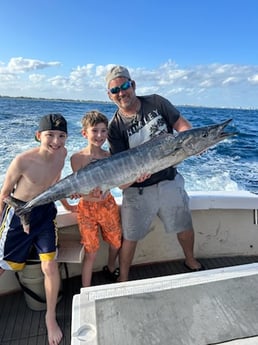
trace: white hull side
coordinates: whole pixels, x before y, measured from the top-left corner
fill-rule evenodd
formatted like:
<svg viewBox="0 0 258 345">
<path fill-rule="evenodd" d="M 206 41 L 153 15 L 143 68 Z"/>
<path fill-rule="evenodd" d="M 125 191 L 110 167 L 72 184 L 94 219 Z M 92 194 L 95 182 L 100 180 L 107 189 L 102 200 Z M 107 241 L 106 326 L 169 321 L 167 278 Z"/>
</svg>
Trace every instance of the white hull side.
<svg viewBox="0 0 258 345">
<path fill-rule="evenodd" d="M 195 256 L 202 258 L 224 256 L 258 255 L 258 226 L 257 222 L 258 196 L 247 192 L 193 192 L 189 194 L 195 234 Z M 134 259 L 133 264 L 138 264 L 170 260 L 183 259 L 184 255 L 177 241 L 176 234 L 170 235 L 166 234 L 162 224 L 157 217 L 151 227 L 152 231 L 144 240 L 139 241 Z M 60 241 L 61 245 L 60 256 L 60 261 L 67 261 L 69 276 L 79 275 L 81 272 L 81 263 L 83 250 L 80 244 L 80 237 L 76 221 L 76 215 L 59 210 L 58 219 L 58 223 L 60 231 Z M 13 272 L 5 272 L 0 279 L 0 294 L 9 292 L 19 289 L 19 286 Z M 101 270 L 107 261 L 107 245 L 103 242 L 99 251 L 94 268 L 95 271 Z"/>
</svg>

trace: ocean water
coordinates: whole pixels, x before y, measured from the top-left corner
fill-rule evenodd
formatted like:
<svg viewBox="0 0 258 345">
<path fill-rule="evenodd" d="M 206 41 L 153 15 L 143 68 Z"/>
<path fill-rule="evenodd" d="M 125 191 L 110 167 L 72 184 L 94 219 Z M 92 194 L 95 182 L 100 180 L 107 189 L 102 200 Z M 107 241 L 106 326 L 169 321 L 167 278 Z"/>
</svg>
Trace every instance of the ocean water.
<svg viewBox="0 0 258 345">
<path fill-rule="evenodd" d="M 258 194 L 258 110 L 250 109 L 230 109 L 182 106 L 177 106 L 183 115 L 192 123 L 193 127 L 203 126 L 221 122 L 232 117 L 232 123 L 228 126 L 228 130 L 237 130 L 238 135 L 228 139 L 207 150 L 204 154 L 188 158 L 177 166 L 184 177 L 187 191 L 227 191 L 246 190 Z M 2 185 L 6 170 L 12 160 L 18 153 L 38 145 L 34 138 L 34 134 L 37 128 L 40 117 L 51 112 L 58 112 L 63 114 L 68 122 L 68 137 L 67 144 L 68 154 L 62 176 L 66 176 L 72 172 L 69 159 L 72 154 L 86 145 L 85 139 L 80 135 L 81 125 L 80 121 L 85 112 L 94 109 L 99 110 L 111 118 L 117 106 L 110 103 L 36 99 L 0 97 L 0 131 L 1 135 L 0 152 L 0 185 Z M 120 190 L 116 187 L 112 192 L 116 197 L 121 195 Z"/>
</svg>

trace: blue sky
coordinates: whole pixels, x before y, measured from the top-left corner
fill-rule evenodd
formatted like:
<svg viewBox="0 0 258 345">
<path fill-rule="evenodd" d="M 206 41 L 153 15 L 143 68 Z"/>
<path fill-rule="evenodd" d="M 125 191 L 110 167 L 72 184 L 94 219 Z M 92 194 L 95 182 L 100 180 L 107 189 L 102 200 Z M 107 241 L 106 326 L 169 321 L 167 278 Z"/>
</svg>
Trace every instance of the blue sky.
<svg viewBox="0 0 258 345">
<path fill-rule="evenodd" d="M 84 0 L 23 0 L 0 0 L 0 95 L 108 101 L 104 78 L 109 68 L 115 64 L 125 65 L 130 71 L 131 77 L 136 81 L 137 95 L 159 93 L 176 105 L 186 104 L 219 107 L 229 107 L 258 108 L 258 0 L 132 0 L 128 1 Z"/>
</svg>

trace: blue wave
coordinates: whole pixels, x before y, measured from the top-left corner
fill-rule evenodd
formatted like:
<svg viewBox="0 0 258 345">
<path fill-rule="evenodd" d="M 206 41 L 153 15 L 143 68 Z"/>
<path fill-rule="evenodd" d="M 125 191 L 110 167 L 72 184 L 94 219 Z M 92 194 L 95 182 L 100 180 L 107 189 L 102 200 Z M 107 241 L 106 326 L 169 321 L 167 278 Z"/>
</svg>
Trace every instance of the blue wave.
<svg viewBox="0 0 258 345">
<path fill-rule="evenodd" d="M 233 109 L 178 106 L 182 114 L 196 127 L 208 125 L 223 121 L 229 118 L 233 119 L 230 129 L 237 130 L 239 134 L 221 143 L 199 156 L 189 158 L 179 165 L 178 170 L 185 176 L 186 189 L 190 191 L 199 190 L 247 190 L 258 194 L 257 182 L 258 172 L 258 126 L 257 122 L 258 110 L 242 109 Z M 117 106 L 110 103 L 36 99 L 16 98 L 0 98 L 0 128 L 1 134 L 0 157 L 0 184 L 2 184 L 6 169 L 14 157 L 18 153 L 38 144 L 34 140 L 34 134 L 37 128 L 39 119 L 42 115 L 52 112 L 60 112 L 67 118 L 69 136 L 67 142 L 68 156 L 63 173 L 63 177 L 71 172 L 69 159 L 72 154 L 80 149 L 86 144 L 81 134 L 81 125 L 80 121 L 85 112 L 97 108 L 111 118 Z M 120 191 L 115 189 L 114 194 L 119 195 Z"/>
</svg>

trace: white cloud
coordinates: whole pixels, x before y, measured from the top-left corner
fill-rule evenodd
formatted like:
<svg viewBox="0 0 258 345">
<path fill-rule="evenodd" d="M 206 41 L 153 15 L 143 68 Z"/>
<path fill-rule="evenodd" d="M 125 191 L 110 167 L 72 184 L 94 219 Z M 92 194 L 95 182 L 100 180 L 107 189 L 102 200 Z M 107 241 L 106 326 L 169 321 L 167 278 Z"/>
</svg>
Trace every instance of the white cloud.
<svg viewBox="0 0 258 345">
<path fill-rule="evenodd" d="M 23 57 L 14 57 L 16 58 L 11 58 L 9 62 L 5 68 L 5 64 L 2 64 L 2 67 L 0 67 L 0 74 L 3 73 L 23 73 L 36 70 L 44 69 L 50 67 L 61 66 L 60 62 L 52 61 L 54 62 L 44 62 L 39 60 L 22 58 Z"/>
<path fill-rule="evenodd" d="M 258 74 L 256 74 L 248 78 L 248 81 L 252 84 L 258 84 Z"/>
<path fill-rule="evenodd" d="M 65 88 L 64 89 L 68 87 L 69 85 L 69 79 L 61 76 L 56 76 L 52 78 L 47 79 L 50 86 L 61 88 Z"/>
<path fill-rule="evenodd" d="M 239 78 L 233 77 L 229 77 L 224 80 L 222 82 L 223 85 L 228 85 L 237 83 L 238 79 Z"/>
<path fill-rule="evenodd" d="M 135 67 L 128 66 L 132 77 L 136 82 L 137 94 L 142 94 L 158 93 L 170 99 L 175 104 L 184 104 L 216 106 L 229 106 L 258 107 L 257 93 L 258 77 L 258 66 L 226 64 L 214 64 L 183 67 L 170 60 L 156 68 L 149 69 L 144 67 Z M 81 66 L 77 66 L 71 69 L 70 73 L 62 72 L 61 62 L 53 61 L 47 62 L 39 60 L 18 57 L 10 59 L 8 63 L 0 62 L 0 95 L 59 98 L 103 100 L 107 101 L 105 78 L 106 73 L 113 65 L 109 64 L 105 65 L 86 64 Z M 245 98 L 240 97 L 245 92 Z"/>
<path fill-rule="evenodd" d="M 46 78 L 46 76 L 41 74 L 32 74 L 28 76 L 28 78 L 31 82 L 35 84 L 38 83 L 43 82 Z"/>
</svg>

